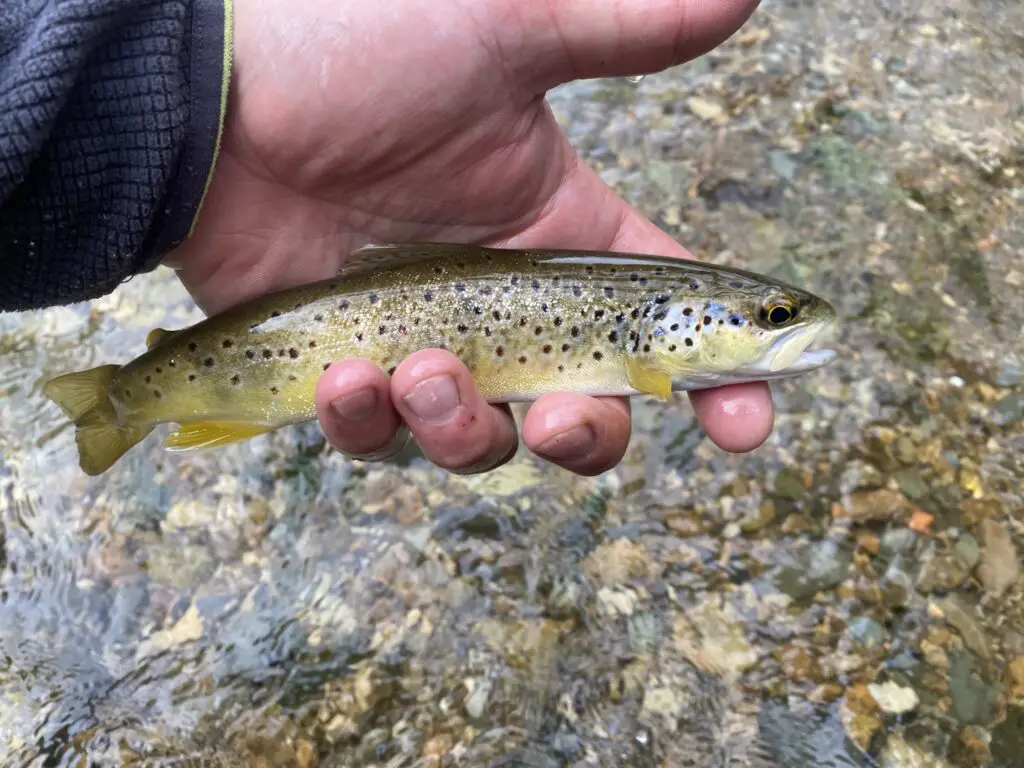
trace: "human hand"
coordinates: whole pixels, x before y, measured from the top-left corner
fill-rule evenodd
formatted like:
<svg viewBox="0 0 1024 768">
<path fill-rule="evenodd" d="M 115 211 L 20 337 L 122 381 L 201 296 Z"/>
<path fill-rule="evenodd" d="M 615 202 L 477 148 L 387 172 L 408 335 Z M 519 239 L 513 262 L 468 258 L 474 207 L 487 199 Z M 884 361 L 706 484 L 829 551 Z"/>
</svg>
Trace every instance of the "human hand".
<svg viewBox="0 0 1024 768">
<path fill-rule="evenodd" d="M 235 0 L 234 73 L 220 158 L 193 236 L 168 259 L 204 311 L 215 312 L 264 292 L 336 275 L 348 253 L 368 242 L 453 241 L 508 247 L 539 247 L 631 251 L 693 257 L 613 193 L 573 150 L 543 100 L 548 88 L 575 79 L 654 72 L 703 54 L 731 35 L 753 11 L 757 0 L 573 0 L 398 0 L 384 5 L 356 0 Z M 398 452 L 405 424 L 428 458 L 443 467 L 464 472 L 489 470 L 514 454 L 519 436 L 509 408 L 485 403 L 462 362 L 443 350 L 425 350 L 408 357 L 390 377 L 367 360 L 338 361 L 321 376 L 316 395 L 318 419 L 330 443 L 347 454 L 379 459 Z M 580 474 L 597 474 L 619 463 L 628 445 L 631 426 L 628 400 L 551 392 L 532 404 L 522 425 L 522 440 L 538 455 Z M 770 433 L 774 414 L 767 384 L 753 383 L 690 393 L 698 420 L 713 441 L 727 451 L 756 448 Z"/>
</svg>

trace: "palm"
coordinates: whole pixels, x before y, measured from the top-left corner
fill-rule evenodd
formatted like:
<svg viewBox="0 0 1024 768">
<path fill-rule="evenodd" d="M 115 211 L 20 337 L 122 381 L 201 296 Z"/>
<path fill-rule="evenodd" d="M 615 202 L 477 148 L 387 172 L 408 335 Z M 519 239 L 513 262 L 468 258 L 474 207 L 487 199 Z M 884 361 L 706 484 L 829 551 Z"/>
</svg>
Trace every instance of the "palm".
<svg viewBox="0 0 1024 768">
<path fill-rule="evenodd" d="M 387 4 L 348 0 L 317 0 L 285 8 L 279 0 L 253 0 L 236 4 L 234 83 L 218 167 L 193 236 L 169 260 L 204 310 L 213 312 L 271 290 L 336 274 L 347 253 L 367 242 L 441 240 L 495 244 L 646 251 L 688 256 L 684 250 L 616 197 L 571 149 L 542 98 L 547 89 L 568 79 L 656 70 L 706 51 L 728 36 L 753 9 L 756 0 L 704 4 L 691 0 L 532 0 L 511 4 L 496 0 L 402 0 Z M 587 471 L 615 463 L 628 438 L 628 410 L 622 402 L 600 417 L 594 409 L 609 403 L 564 400 L 533 408 L 554 425 L 551 408 L 578 409 L 580 418 L 624 422 L 607 456 L 582 464 Z M 718 443 L 754 447 L 771 427 L 763 415 L 737 440 L 712 434 Z M 529 445 L 543 442 L 544 428 L 531 426 L 528 418 L 523 435 Z M 491 434 L 470 437 L 470 442 L 508 442 Z M 464 458 L 438 461 L 446 465 L 474 464 Z M 336 438 L 354 453 L 353 440 Z M 767 389 L 756 396 L 763 407 Z"/>
</svg>

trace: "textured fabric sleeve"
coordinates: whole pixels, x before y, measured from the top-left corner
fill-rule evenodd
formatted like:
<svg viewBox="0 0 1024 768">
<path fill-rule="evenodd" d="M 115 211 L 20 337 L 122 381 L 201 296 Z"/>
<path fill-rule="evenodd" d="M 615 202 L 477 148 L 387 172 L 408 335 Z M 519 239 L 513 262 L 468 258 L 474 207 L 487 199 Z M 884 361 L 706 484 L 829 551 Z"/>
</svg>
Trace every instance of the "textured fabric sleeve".
<svg viewBox="0 0 1024 768">
<path fill-rule="evenodd" d="M 231 0 L 0 0 L 0 311 L 31 309 L 93 298 L 109 292 L 131 276 L 155 267 L 164 255 L 187 236 L 198 213 L 218 151 L 230 71 L 231 37 Z"/>
</svg>

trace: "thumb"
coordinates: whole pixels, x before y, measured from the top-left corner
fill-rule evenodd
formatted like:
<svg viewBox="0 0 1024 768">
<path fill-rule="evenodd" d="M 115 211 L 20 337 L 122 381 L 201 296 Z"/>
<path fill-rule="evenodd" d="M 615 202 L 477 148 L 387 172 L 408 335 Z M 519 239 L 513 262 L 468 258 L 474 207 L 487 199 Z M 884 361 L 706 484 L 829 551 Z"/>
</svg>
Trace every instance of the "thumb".
<svg viewBox="0 0 1024 768">
<path fill-rule="evenodd" d="M 514 4 L 515 12 L 505 11 L 511 18 L 502 19 L 499 28 L 506 30 L 506 39 L 501 42 L 504 57 L 513 64 L 528 87 L 540 93 L 569 80 L 651 73 L 693 59 L 715 48 L 738 30 L 758 6 L 758 0 L 528 0 Z M 498 1 L 500 7 L 512 7 Z"/>
</svg>

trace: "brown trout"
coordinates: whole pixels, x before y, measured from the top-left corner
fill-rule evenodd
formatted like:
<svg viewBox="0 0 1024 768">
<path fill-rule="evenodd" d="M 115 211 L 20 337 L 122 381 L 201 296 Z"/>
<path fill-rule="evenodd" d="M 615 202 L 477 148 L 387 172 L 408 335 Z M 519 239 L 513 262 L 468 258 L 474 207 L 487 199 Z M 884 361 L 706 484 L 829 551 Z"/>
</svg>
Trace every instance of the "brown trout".
<svg viewBox="0 0 1024 768">
<path fill-rule="evenodd" d="M 831 304 L 793 286 L 751 272 L 676 258 L 608 252 L 497 249 L 465 245 L 427 243 L 368 247 L 355 252 L 337 277 L 263 296 L 179 330 L 154 329 L 147 338 L 148 351 L 124 365 L 107 365 L 50 379 L 43 391 L 74 422 L 81 469 L 92 476 L 103 472 L 161 423 L 180 425 L 163 443 L 170 450 L 188 450 L 226 444 L 315 418 L 314 393 L 318 378 L 332 362 L 351 357 L 368 358 L 389 373 L 409 354 L 425 348 L 446 348 L 466 363 L 485 399 L 494 403 L 533 400 L 548 391 L 567 391 L 595 395 L 652 395 L 665 401 L 672 392 L 798 375 L 821 367 L 835 357 L 832 350 L 808 351 L 811 344 L 836 321 Z"/>
</svg>

